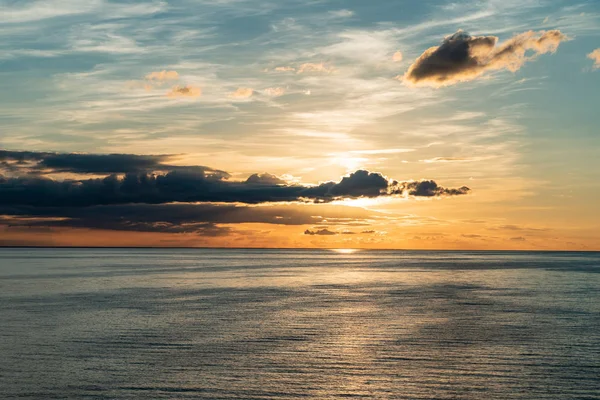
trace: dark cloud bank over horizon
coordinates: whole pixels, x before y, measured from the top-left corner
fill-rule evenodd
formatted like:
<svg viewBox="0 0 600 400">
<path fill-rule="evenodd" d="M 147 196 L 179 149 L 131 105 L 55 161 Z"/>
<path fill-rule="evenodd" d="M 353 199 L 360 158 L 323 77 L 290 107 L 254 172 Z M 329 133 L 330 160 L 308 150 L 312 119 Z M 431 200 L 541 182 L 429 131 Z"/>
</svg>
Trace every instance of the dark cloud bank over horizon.
<svg viewBox="0 0 600 400">
<path fill-rule="evenodd" d="M 262 206 L 206 203 L 197 204 L 177 203 L 168 204 L 140 204 L 106 205 L 73 208 L 63 207 L 0 206 L 0 224 L 14 229 L 25 228 L 84 228 L 126 231 L 177 233 L 200 233 L 204 235 L 216 236 L 228 230 L 216 224 L 261 223 L 279 225 L 300 226 L 328 222 L 336 225 L 366 227 L 369 222 L 380 218 L 379 213 L 349 206 L 321 204 L 290 204 Z"/>
<path fill-rule="evenodd" d="M 59 226 L 99 228 L 125 230 L 181 232 L 204 231 L 211 233 L 213 224 L 253 222 L 288 224 L 311 224 L 319 221 L 286 211 L 269 212 L 267 207 L 251 207 L 259 204 L 304 203 L 326 204 L 336 200 L 393 196 L 432 197 L 466 195 L 471 190 L 467 187 L 444 188 L 432 180 L 398 182 L 387 178 L 379 173 L 359 170 L 337 181 L 331 181 L 315 185 L 290 184 L 275 175 L 267 174 L 253 174 L 245 181 L 231 181 L 227 172 L 201 166 L 172 166 L 166 163 L 170 157 L 163 155 L 144 156 L 123 154 L 98 155 L 94 154 L 63 154 L 59 153 L 0 151 L 0 167 L 8 176 L 0 175 L 0 216 L 13 216 L 8 224 L 15 226 Z M 47 174 L 66 173 L 104 175 L 105 176 L 57 180 Z"/>
<path fill-rule="evenodd" d="M 93 172 L 122 170 L 122 175 L 114 173 L 100 178 L 91 178 L 56 180 L 44 175 L 31 173 L 31 165 L 19 166 L 21 162 L 10 164 L 10 169 L 17 176 L 7 177 L 0 174 L 0 205 L 8 206 L 12 205 L 40 207 L 83 207 L 102 205 L 140 203 L 145 204 L 160 204 L 176 202 L 215 202 L 252 204 L 295 201 L 324 203 L 347 198 L 375 197 L 397 195 L 421 197 L 451 196 L 467 194 L 471 190 L 464 186 L 460 188 L 444 188 L 432 180 L 398 182 L 387 178 L 379 173 L 359 170 L 343 178 L 338 182 L 330 181 L 313 186 L 287 183 L 274 175 L 266 174 L 253 174 L 245 181 L 230 181 L 228 173 L 206 167 L 192 166 L 178 166 L 169 172 L 154 172 L 157 166 L 165 167 L 159 160 L 167 156 L 144 156 L 120 154 L 107 155 L 67 154 L 23 152 L 11 152 L 11 161 L 21 154 L 24 160 L 35 160 L 40 165 L 44 164 L 46 173 L 71 172 Z M 117 165 L 102 167 L 99 159 L 109 163 L 114 161 Z M 7 161 L 6 151 L 0 154 L 0 161 Z"/>
</svg>

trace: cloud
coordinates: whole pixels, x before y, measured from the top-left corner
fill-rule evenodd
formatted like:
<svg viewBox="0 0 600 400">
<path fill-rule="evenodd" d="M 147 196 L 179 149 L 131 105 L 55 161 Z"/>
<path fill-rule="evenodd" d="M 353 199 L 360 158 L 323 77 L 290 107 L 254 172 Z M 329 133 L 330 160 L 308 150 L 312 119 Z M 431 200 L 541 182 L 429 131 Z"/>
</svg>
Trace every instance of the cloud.
<svg viewBox="0 0 600 400">
<path fill-rule="evenodd" d="M 421 197 L 451 196 L 464 195 L 468 194 L 471 190 L 465 186 L 455 189 L 451 189 L 440 187 L 435 181 L 431 180 L 424 180 L 426 181 L 407 182 L 405 186 L 410 196 Z"/>
<path fill-rule="evenodd" d="M 226 172 L 203 166 L 177 166 L 167 163 L 174 157 L 170 155 L 145 155 L 123 154 L 99 154 L 16 151 L 0 150 L 0 170 L 19 174 L 28 173 L 41 174 L 63 173 L 94 174 L 132 173 L 163 171 L 190 170 L 200 171 L 209 174 L 216 174 L 223 178 L 230 177 Z"/>
<path fill-rule="evenodd" d="M 165 163 L 171 156 L 160 155 L 146 156 L 122 154 L 103 155 L 99 154 L 90 154 L 0 151 L 0 161 L 7 161 L 11 176 L 0 176 L 0 205 L 32 206 L 37 207 L 85 207 L 100 205 L 136 203 L 157 204 L 176 202 L 216 202 L 253 204 L 283 202 L 308 202 L 325 203 L 337 200 L 398 195 L 420 197 L 465 195 L 469 192 L 469 188 L 448 189 L 440 186 L 433 180 L 401 182 L 391 180 L 379 173 L 359 170 L 337 181 L 330 181 L 315 185 L 290 184 L 278 177 L 267 173 L 251 175 L 246 181 L 230 181 L 230 175 L 226 172 L 202 166 L 176 166 Z M 92 173 L 105 176 L 100 178 L 55 180 L 39 173 L 50 174 L 59 172 Z"/>
<path fill-rule="evenodd" d="M 434 181 L 400 182 L 390 179 L 379 173 L 360 170 L 338 180 L 312 185 L 292 183 L 269 173 L 252 174 L 246 181 L 232 181 L 229 173 L 202 166 L 171 165 L 172 155 L 87 154 L 16 151 L 0 150 L 0 162 L 11 176 L 0 175 L 0 225 L 15 228 L 80 228 L 146 232 L 191 233 L 207 236 L 227 235 L 230 230 L 222 224 L 259 223 L 286 225 L 312 225 L 325 223 L 346 226 L 366 226 L 383 217 L 372 211 L 330 203 L 336 200 L 380 197 L 385 196 L 448 196 L 468 193 L 468 188 L 448 189 L 438 186 Z M 51 179 L 54 173 L 93 174 L 101 177 L 74 179 Z M 327 228 L 321 227 L 310 234 L 327 235 Z M 356 234 L 350 230 L 328 231 L 340 235 Z"/>
<path fill-rule="evenodd" d="M 297 68 L 290 66 L 283 66 L 275 67 L 273 70 L 277 72 L 296 72 L 297 74 L 310 73 L 332 73 L 335 69 L 331 66 L 329 66 L 324 63 L 303 63 Z"/>
<path fill-rule="evenodd" d="M 164 81 L 167 80 L 176 80 L 179 78 L 179 74 L 175 71 L 171 71 L 163 70 L 161 71 L 148 73 L 145 78 L 148 80 Z"/>
<path fill-rule="evenodd" d="M 600 48 L 597 49 L 596 49 L 587 55 L 587 59 L 588 58 L 594 61 L 593 69 L 600 69 Z"/>
<path fill-rule="evenodd" d="M 245 182 L 249 184 L 266 185 L 284 185 L 288 183 L 286 181 L 274 175 L 268 173 L 258 174 L 258 173 L 250 176 Z"/>
<path fill-rule="evenodd" d="M 230 94 L 231 99 L 232 98 L 239 99 L 246 99 L 252 96 L 254 91 L 252 90 L 254 89 L 241 87 L 235 91 Z"/>
<path fill-rule="evenodd" d="M 179 79 L 179 74 L 173 70 L 163 70 L 161 71 L 155 71 L 148 73 L 143 81 L 133 81 L 128 83 L 127 87 L 131 89 L 136 89 L 143 88 L 148 91 L 163 87 L 169 81 L 175 81 Z M 175 86 L 168 94 L 171 97 L 175 97 L 183 95 L 191 95 L 195 96 L 200 95 L 200 90 L 196 88 Z"/>
<path fill-rule="evenodd" d="M 321 185 L 317 188 L 326 188 L 328 195 L 334 196 L 365 197 L 377 197 L 383 194 L 387 194 L 393 186 L 386 177 L 378 173 L 374 173 L 363 170 L 359 170 L 345 177 L 338 183 L 330 182 Z"/>
<path fill-rule="evenodd" d="M 334 68 L 326 65 L 323 63 L 304 63 L 297 69 L 297 73 L 299 74 L 306 73 L 310 73 L 314 72 L 319 73 L 330 73 L 334 71 Z"/>
<path fill-rule="evenodd" d="M 403 59 L 403 53 L 401 51 L 397 51 L 393 54 L 392 59 L 395 62 L 401 62 Z"/>
<path fill-rule="evenodd" d="M 345 199 L 370 198 L 395 195 L 405 195 L 417 197 L 451 196 L 468 194 L 469 188 L 451 189 L 443 188 L 433 181 L 427 181 L 400 183 L 388 180 L 380 174 L 366 171 L 358 171 L 337 182 L 327 182 L 316 186 L 275 184 L 264 182 L 264 178 L 256 178 L 243 182 L 228 181 L 222 174 L 211 174 L 199 169 L 182 169 L 163 174 L 129 173 L 122 177 L 113 174 L 102 178 L 58 181 L 38 176 L 29 176 L 14 178 L 0 177 L 0 205 L 14 205 L 40 207 L 87 207 L 97 205 L 140 203 L 151 204 L 162 204 L 176 202 L 214 202 L 251 204 L 285 202 L 307 202 L 326 203 L 337 200 Z"/>
<path fill-rule="evenodd" d="M 305 235 L 310 235 L 315 236 L 313 235 L 326 236 L 331 236 L 339 234 L 336 232 L 331 231 L 325 228 L 326 229 L 321 229 L 313 231 L 307 229 L 304 232 Z"/>
<path fill-rule="evenodd" d="M 497 46 L 498 38 L 493 36 L 472 36 L 460 30 L 456 33 L 445 38 L 442 44 L 438 47 L 429 48 L 412 64 L 401 79 L 407 84 L 440 87 L 473 80 L 490 71 L 505 69 L 514 72 L 518 70 L 528 61 L 534 60 L 539 55 L 556 51 L 561 42 L 567 40 L 566 36 L 558 30 L 533 32 L 529 31 L 518 35 Z"/>
<path fill-rule="evenodd" d="M 295 72 L 296 70 L 296 68 L 288 66 L 281 66 L 274 68 L 274 71 L 279 72 Z"/>
<path fill-rule="evenodd" d="M 526 238 L 522 237 L 513 237 L 509 239 L 512 241 L 522 242 L 526 241 Z"/>
<path fill-rule="evenodd" d="M 414 151 L 414 149 L 392 148 L 390 149 L 384 149 L 362 150 L 358 150 L 350 151 L 350 153 L 357 154 L 373 155 L 386 154 L 396 154 L 412 152 Z"/>
<path fill-rule="evenodd" d="M 437 157 L 429 159 L 419 160 L 420 162 L 429 163 L 442 163 L 461 162 L 467 162 L 474 161 L 473 159 L 457 157 Z"/>
<path fill-rule="evenodd" d="M 264 90 L 264 93 L 269 96 L 273 97 L 277 97 L 281 96 L 285 94 L 285 89 L 281 87 L 271 87 L 273 88 L 268 88 Z"/>
<path fill-rule="evenodd" d="M 167 97 L 173 98 L 184 97 L 199 97 L 201 94 L 201 89 L 190 85 L 182 86 L 176 85 L 167 93 Z"/>
<path fill-rule="evenodd" d="M 348 18 L 354 16 L 354 12 L 350 10 L 346 9 L 339 9 L 341 10 L 329 11 L 329 13 L 330 15 L 335 18 Z"/>
<path fill-rule="evenodd" d="M 526 227 L 514 225 L 500 225 L 502 226 L 489 227 L 488 230 L 499 230 L 520 231 L 548 231 L 548 229 L 546 228 L 542 228 Z"/>
<path fill-rule="evenodd" d="M 140 204 L 102 205 L 87 207 L 32 207 L 28 206 L 8 207 L 0 207 L 0 224 L 12 228 L 26 227 L 35 228 L 84 228 L 126 231 L 182 233 L 189 232 L 206 233 L 206 228 L 226 224 L 255 223 L 295 226 L 321 223 L 327 220 L 343 219 L 347 223 L 362 223 L 367 219 L 377 218 L 377 213 L 354 207 L 322 205 L 291 205 L 253 206 L 233 204 L 213 204 L 209 203 L 193 204 L 173 203 L 175 204 Z M 315 216 L 317 206 L 320 216 Z"/>
</svg>

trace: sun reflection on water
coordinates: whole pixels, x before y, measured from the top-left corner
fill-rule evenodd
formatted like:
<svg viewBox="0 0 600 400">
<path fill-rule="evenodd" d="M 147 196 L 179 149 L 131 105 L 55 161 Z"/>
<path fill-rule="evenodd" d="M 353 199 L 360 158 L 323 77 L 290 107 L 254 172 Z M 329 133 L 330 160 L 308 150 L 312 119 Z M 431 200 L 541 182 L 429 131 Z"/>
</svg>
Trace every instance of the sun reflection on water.
<svg viewBox="0 0 600 400">
<path fill-rule="evenodd" d="M 351 254 L 355 253 L 359 251 L 358 249 L 346 248 L 342 248 L 338 249 L 332 249 L 330 250 L 340 254 Z"/>
</svg>

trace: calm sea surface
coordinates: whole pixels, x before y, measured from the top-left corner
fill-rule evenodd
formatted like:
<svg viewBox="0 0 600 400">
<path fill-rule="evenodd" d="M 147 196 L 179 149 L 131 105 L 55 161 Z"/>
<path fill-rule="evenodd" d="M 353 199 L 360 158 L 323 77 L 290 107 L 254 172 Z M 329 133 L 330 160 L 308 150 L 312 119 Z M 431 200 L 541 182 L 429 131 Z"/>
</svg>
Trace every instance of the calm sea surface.
<svg viewBox="0 0 600 400">
<path fill-rule="evenodd" d="M 358 252 L 347 255 L 331 251 L 205 250 L 94 250 L 0 249 L 0 398 L 63 399 L 339 399 L 600 399 L 600 253 L 406 252 Z"/>
</svg>

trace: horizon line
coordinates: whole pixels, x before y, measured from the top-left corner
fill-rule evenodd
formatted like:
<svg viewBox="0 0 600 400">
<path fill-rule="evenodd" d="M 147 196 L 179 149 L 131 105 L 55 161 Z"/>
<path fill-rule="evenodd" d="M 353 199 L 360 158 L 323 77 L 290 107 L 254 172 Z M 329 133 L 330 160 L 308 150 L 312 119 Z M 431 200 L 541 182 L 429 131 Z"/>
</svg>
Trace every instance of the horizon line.
<svg viewBox="0 0 600 400">
<path fill-rule="evenodd" d="M 86 250 L 93 249 L 120 249 L 161 250 L 178 249 L 201 250 L 295 250 L 302 251 L 311 250 L 316 251 L 325 250 L 329 251 L 342 250 L 369 251 L 389 251 L 432 252 L 533 252 L 556 253 L 600 253 L 600 249 L 596 250 L 572 250 L 558 249 L 554 250 L 550 249 L 413 249 L 391 248 L 379 248 L 375 249 L 367 248 L 357 248 L 329 247 L 325 248 L 295 247 L 230 247 L 198 246 L 194 247 L 190 246 L 54 246 L 32 245 L 16 245 L 10 246 L 0 245 L 0 250 L 7 249 L 78 249 Z"/>
</svg>

